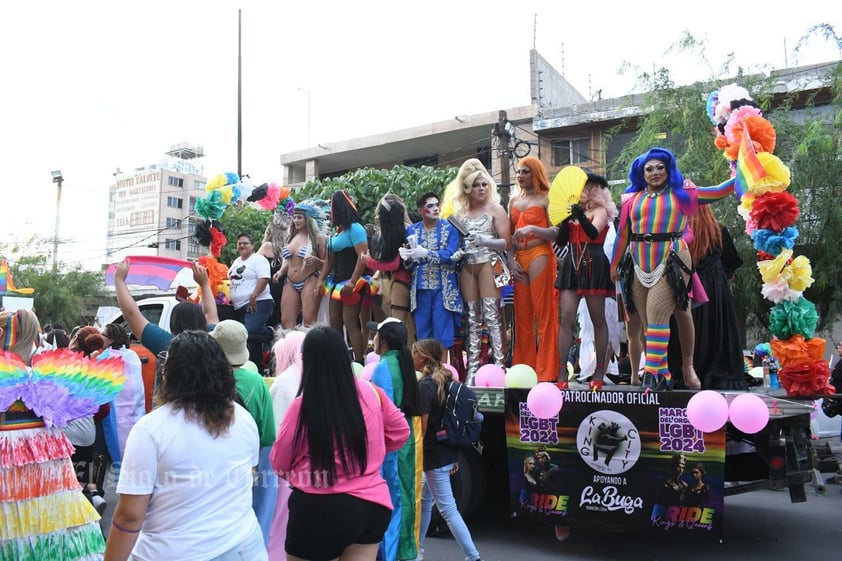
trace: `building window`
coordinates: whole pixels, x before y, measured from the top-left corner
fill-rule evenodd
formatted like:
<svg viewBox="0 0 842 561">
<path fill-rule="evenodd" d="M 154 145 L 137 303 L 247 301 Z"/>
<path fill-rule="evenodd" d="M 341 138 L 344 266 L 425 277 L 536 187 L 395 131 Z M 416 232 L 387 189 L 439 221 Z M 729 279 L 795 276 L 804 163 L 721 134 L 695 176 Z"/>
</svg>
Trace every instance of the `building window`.
<svg viewBox="0 0 842 561">
<path fill-rule="evenodd" d="M 206 186 L 206 181 L 200 180 L 194 180 L 194 189 L 199 190 L 204 190 Z"/>
<path fill-rule="evenodd" d="M 165 248 L 169 250 L 180 250 L 181 248 L 181 242 L 180 240 L 172 239 L 166 239 L 165 244 Z"/>
<path fill-rule="evenodd" d="M 190 215 L 195 213 L 195 209 L 197 197 L 189 197 L 189 211 Z"/>
<path fill-rule="evenodd" d="M 199 257 L 201 249 L 198 243 L 192 242 L 188 242 L 187 252 L 189 257 Z"/>
<path fill-rule="evenodd" d="M 551 157 L 553 166 L 562 166 L 593 161 L 590 156 L 590 143 L 588 138 L 556 140 L 551 141 Z"/>
<path fill-rule="evenodd" d="M 167 196 L 167 206 L 171 208 L 176 208 L 181 209 L 183 206 L 183 199 L 177 197 Z"/>
<path fill-rule="evenodd" d="M 183 222 L 179 219 L 173 218 L 168 217 L 167 219 L 166 217 L 166 228 L 169 229 L 176 229 L 180 230 L 182 226 L 181 227 L 181 222 Z"/>
<path fill-rule="evenodd" d="M 183 182 L 184 182 L 183 178 L 181 178 L 173 176 L 169 176 L 168 179 L 168 184 L 171 186 L 179 187 L 183 187 Z"/>
</svg>

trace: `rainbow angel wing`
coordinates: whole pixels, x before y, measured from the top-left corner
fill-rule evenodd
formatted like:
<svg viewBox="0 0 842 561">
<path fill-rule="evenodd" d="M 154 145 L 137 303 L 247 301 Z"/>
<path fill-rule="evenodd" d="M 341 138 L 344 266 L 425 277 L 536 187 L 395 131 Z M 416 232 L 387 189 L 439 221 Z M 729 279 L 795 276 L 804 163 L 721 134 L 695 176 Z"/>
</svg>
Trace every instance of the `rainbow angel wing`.
<svg viewBox="0 0 842 561">
<path fill-rule="evenodd" d="M 29 376 L 25 363 L 20 358 L 17 354 L 4 351 L 0 354 L 0 412 L 8 410 L 15 401 L 19 400 L 22 394 L 22 389 L 27 383 Z"/>
<path fill-rule="evenodd" d="M 37 354 L 33 357 L 29 383 L 25 386 L 22 398 L 25 404 L 44 420 L 47 426 L 64 426 L 70 421 L 94 414 L 102 404 L 110 402 L 119 393 L 125 381 L 125 368 L 121 357 L 114 357 L 98 360 L 88 358 L 79 353 L 63 349 Z"/>
</svg>

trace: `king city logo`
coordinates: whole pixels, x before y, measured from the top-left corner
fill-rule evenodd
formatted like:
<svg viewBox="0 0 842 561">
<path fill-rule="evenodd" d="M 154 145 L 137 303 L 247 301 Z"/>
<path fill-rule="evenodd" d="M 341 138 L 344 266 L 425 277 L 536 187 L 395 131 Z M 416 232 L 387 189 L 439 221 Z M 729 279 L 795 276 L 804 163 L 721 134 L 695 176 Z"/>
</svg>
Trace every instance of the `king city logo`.
<svg viewBox="0 0 842 561">
<path fill-rule="evenodd" d="M 586 464 L 594 470 L 604 474 L 619 474 L 624 473 L 633 467 L 640 456 L 641 446 L 638 430 L 628 418 L 618 412 L 609 410 L 601 410 L 588 415 L 578 427 L 577 436 L 577 445 L 580 456 Z"/>
</svg>

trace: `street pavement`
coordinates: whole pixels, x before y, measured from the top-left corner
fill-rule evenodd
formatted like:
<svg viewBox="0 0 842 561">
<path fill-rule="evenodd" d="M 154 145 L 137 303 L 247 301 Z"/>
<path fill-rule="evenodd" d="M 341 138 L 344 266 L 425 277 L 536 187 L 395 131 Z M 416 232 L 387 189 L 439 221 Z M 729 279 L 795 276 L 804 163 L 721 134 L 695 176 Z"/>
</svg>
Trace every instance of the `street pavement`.
<svg viewBox="0 0 842 561">
<path fill-rule="evenodd" d="M 569 541 L 558 543 L 550 526 L 531 526 L 520 520 L 509 519 L 509 505 L 492 500 L 490 493 L 468 524 L 476 545 L 484 561 L 705 561 L 789 561 L 793 560 L 830 561 L 839 559 L 842 546 L 842 488 L 833 473 L 825 473 L 825 493 L 819 494 L 811 484 L 806 486 L 807 502 L 791 504 L 788 491 L 762 490 L 726 497 L 724 542 L 705 537 L 690 538 L 669 534 L 655 539 L 651 536 L 590 531 L 574 531 Z M 450 534 L 425 539 L 424 561 L 463 561 L 464 557 Z M 842 445 L 838 436 L 818 441 L 819 446 L 829 443 L 838 460 L 842 462 Z"/>
<path fill-rule="evenodd" d="M 811 485 L 807 485 L 807 502 L 791 504 L 788 491 L 765 490 L 726 497 L 724 539 L 723 543 L 710 539 L 688 539 L 684 536 L 667 535 L 656 540 L 649 536 L 588 531 L 574 532 L 570 540 L 562 543 L 556 542 L 551 526 L 533 526 L 509 518 L 509 507 L 504 493 L 488 493 L 477 514 L 467 523 L 484 561 L 669 561 L 700 561 L 712 559 L 719 561 L 785 561 L 805 559 L 811 561 L 837 561 L 842 547 L 842 489 L 840 476 L 829 472 L 824 474 L 825 490 L 822 495 Z M 426 539 L 424 561 L 463 561 L 464 557 L 452 537 L 446 534 Z M 108 505 L 102 520 L 103 531 L 107 535 L 117 498 L 112 478 L 107 478 L 105 486 Z M 819 447 L 829 444 L 838 461 L 842 462 L 842 445 L 838 436 L 818 440 Z"/>
</svg>

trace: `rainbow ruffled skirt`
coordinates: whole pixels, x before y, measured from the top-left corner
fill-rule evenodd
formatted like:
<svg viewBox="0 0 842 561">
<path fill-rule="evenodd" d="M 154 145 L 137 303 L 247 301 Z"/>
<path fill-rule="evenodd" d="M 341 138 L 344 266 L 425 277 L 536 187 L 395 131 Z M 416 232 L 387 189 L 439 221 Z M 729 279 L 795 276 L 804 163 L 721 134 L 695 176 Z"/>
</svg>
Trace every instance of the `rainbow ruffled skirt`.
<svg viewBox="0 0 842 561">
<path fill-rule="evenodd" d="M 13 408 L 0 417 L 0 559 L 8 561 L 92 560 L 101 558 L 106 546 L 98 521 L 100 516 L 83 494 L 70 460 L 73 448 L 63 431 L 57 428 L 46 428 L 42 422 L 30 413 Z"/>
</svg>

